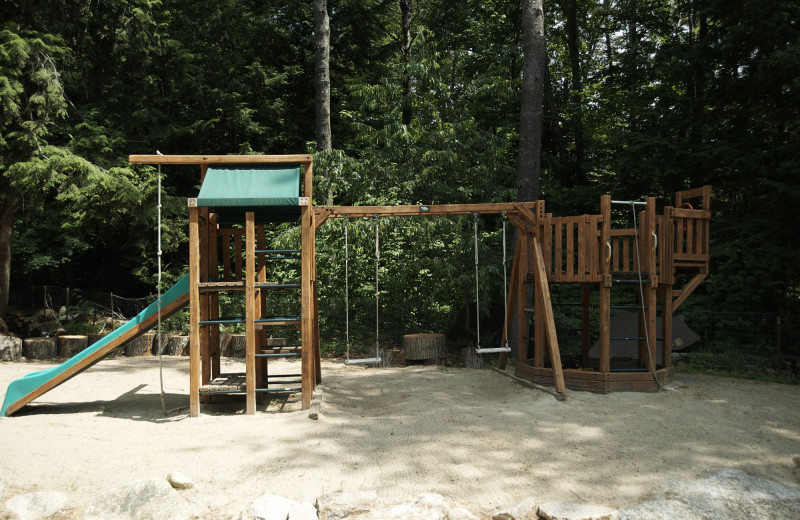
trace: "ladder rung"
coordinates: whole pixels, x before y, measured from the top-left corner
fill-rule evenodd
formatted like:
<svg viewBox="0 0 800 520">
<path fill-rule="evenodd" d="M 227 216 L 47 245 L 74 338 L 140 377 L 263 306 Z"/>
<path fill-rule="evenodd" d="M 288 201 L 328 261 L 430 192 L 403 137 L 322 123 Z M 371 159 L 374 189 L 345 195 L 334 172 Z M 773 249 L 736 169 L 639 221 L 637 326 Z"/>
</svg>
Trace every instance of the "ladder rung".
<svg viewBox="0 0 800 520">
<path fill-rule="evenodd" d="M 626 304 L 628 305 L 622 304 L 620 305 L 611 305 L 612 310 L 613 309 L 647 309 L 647 306 L 642 305 Z"/>
<path fill-rule="evenodd" d="M 612 341 L 632 341 L 647 340 L 647 338 L 645 337 L 610 337 L 609 339 Z"/>
<path fill-rule="evenodd" d="M 345 363 L 347 365 L 357 365 L 368 364 L 381 363 L 383 358 L 377 357 L 372 358 L 366 358 L 346 360 Z"/>
<path fill-rule="evenodd" d="M 301 283 L 275 283 L 271 284 L 267 283 L 260 284 L 255 284 L 255 288 L 261 289 L 278 290 L 292 289 L 296 289 L 301 287 Z"/>
<path fill-rule="evenodd" d="M 485 354 L 502 353 L 506 353 L 511 351 L 510 347 L 497 347 L 495 348 L 476 348 L 475 351 L 478 354 Z"/>
<path fill-rule="evenodd" d="M 637 279 L 612 279 L 612 282 L 615 283 L 636 284 L 638 284 L 641 282 Z M 644 277 L 641 281 L 642 284 L 647 284 L 651 283 L 649 279 L 644 279 Z"/>
<path fill-rule="evenodd" d="M 272 392 L 293 392 L 302 391 L 302 387 L 283 387 L 281 388 L 258 388 L 254 391 L 259 392 L 267 393 Z M 288 381 L 287 383 L 295 383 L 301 381 Z"/>
<path fill-rule="evenodd" d="M 241 317 L 232 317 L 228 318 L 221 318 L 209 320 L 205 320 L 199 321 L 199 325 L 206 325 L 229 324 L 234 324 L 245 323 L 245 318 Z"/>
<path fill-rule="evenodd" d="M 254 323 L 264 323 L 287 322 L 300 322 L 301 317 L 297 315 L 292 316 L 270 316 L 262 318 L 256 319 Z"/>
<path fill-rule="evenodd" d="M 300 357 L 302 353 L 296 352 L 289 353 L 267 353 L 269 354 L 259 353 L 255 354 L 255 357 L 264 358 L 268 358 L 291 357 Z"/>
</svg>

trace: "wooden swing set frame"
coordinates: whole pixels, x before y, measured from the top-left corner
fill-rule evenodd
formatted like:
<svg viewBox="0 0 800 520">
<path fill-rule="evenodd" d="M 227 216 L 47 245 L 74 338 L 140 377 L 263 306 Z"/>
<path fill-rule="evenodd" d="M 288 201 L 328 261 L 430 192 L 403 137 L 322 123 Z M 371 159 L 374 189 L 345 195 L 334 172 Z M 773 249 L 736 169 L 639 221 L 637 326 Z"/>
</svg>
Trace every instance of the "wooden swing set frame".
<svg viewBox="0 0 800 520">
<path fill-rule="evenodd" d="M 517 327 L 515 375 L 533 382 L 553 385 L 558 393 L 566 396 L 566 387 L 604 393 L 616 390 L 656 390 L 672 376 L 671 349 L 672 314 L 707 275 L 711 186 L 676 193 L 675 207 L 667 207 L 657 217 L 654 198 L 645 199 L 638 229 L 612 229 L 611 196 L 601 197 L 601 214 L 557 218 L 545 212 L 544 201 L 499 203 L 390 206 L 313 206 L 313 163 L 311 155 L 131 155 L 130 163 L 201 166 L 201 181 L 210 164 L 238 164 L 261 165 L 290 164 L 303 166 L 303 193 L 299 200 L 301 238 L 299 283 L 285 284 L 268 281 L 265 266 L 264 225 L 255 223 L 255 208 L 246 210 L 243 228 L 221 226 L 212 210 L 189 203 L 190 416 L 199 416 L 201 402 L 220 392 L 246 395 L 246 414 L 255 414 L 258 400 L 268 392 L 268 358 L 292 354 L 301 358 L 300 388 L 303 409 L 309 409 L 316 386 L 321 380 L 315 232 L 331 218 L 357 218 L 484 214 L 504 214 L 518 229 L 507 306 L 509 310 L 500 345 L 505 345 L 505 334 L 515 317 L 519 324 L 529 324 L 529 314 L 533 315 L 533 337 L 526 326 Z M 612 364 L 610 320 L 612 287 L 631 280 L 634 273 L 641 275 L 640 329 L 651 331 L 650 338 L 635 338 L 639 344 L 638 371 L 618 371 Z M 549 286 L 555 283 L 578 283 L 582 288 L 581 370 L 563 370 Z M 231 378 L 220 373 L 219 293 L 226 291 L 245 292 L 245 375 Z M 266 293 L 272 290 L 300 290 L 300 316 L 277 319 L 267 317 Z M 592 287 L 599 287 L 599 357 L 594 367 L 589 357 L 591 329 L 590 301 Z M 300 329 L 300 345 L 293 347 L 268 347 L 267 335 L 271 327 L 291 327 Z M 663 356 L 656 361 L 656 308 L 661 300 Z M 680 207 L 691 198 L 700 209 Z M 505 369 L 507 354 L 501 353 L 498 366 Z M 528 357 L 529 340 L 533 339 L 533 357 Z M 687 280 L 682 287 L 675 289 L 678 280 Z"/>
</svg>

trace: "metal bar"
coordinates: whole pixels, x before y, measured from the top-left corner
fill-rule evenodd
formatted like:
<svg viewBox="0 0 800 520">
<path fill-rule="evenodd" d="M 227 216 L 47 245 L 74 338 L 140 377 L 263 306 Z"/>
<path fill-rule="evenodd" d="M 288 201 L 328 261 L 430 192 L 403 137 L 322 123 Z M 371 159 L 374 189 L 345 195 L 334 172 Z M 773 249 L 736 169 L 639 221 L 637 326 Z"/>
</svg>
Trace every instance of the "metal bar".
<svg viewBox="0 0 800 520">
<path fill-rule="evenodd" d="M 497 347 L 493 348 L 483 348 L 475 349 L 475 353 L 480 354 L 506 353 L 511 351 L 510 347 Z"/>
<path fill-rule="evenodd" d="M 624 205 L 639 205 L 643 206 L 647 205 L 647 202 L 643 201 L 620 200 L 611 200 L 612 205 L 613 204 Z"/>
<path fill-rule="evenodd" d="M 302 287 L 300 283 L 270 284 L 266 283 L 264 284 L 256 284 L 255 287 L 261 289 L 269 289 L 273 290 L 286 289 L 294 289 Z"/>
<path fill-rule="evenodd" d="M 613 341 L 636 341 L 645 340 L 648 338 L 644 337 L 610 337 L 609 339 Z"/>
<path fill-rule="evenodd" d="M 299 373 L 296 374 L 271 374 L 267 376 L 267 379 L 274 378 L 298 377 L 300 377 L 303 375 Z"/>
<path fill-rule="evenodd" d="M 262 354 L 260 353 L 255 355 L 255 357 L 265 358 L 269 358 L 274 357 L 274 358 L 285 357 L 300 357 L 301 355 L 299 352 L 297 353 L 284 353 L 266 354 Z"/>
<path fill-rule="evenodd" d="M 198 321 L 200 325 L 206 325 L 227 324 L 236 324 L 245 322 L 245 318 L 218 318 L 220 319 Z"/>
<path fill-rule="evenodd" d="M 261 318 L 255 320 L 256 323 L 267 323 L 271 322 L 292 321 L 298 321 L 302 318 L 298 315 L 293 315 L 291 316 L 272 316 Z"/>
<path fill-rule="evenodd" d="M 648 307 L 645 305 L 625 304 L 621 304 L 619 305 L 611 305 L 612 310 L 613 309 L 645 309 Z"/>
<path fill-rule="evenodd" d="M 366 364 L 381 363 L 383 359 L 379 357 L 370 358 L 352 359 L 346 361 L 345 364 L 348 365 L 359 365 Z"/>
</svg>

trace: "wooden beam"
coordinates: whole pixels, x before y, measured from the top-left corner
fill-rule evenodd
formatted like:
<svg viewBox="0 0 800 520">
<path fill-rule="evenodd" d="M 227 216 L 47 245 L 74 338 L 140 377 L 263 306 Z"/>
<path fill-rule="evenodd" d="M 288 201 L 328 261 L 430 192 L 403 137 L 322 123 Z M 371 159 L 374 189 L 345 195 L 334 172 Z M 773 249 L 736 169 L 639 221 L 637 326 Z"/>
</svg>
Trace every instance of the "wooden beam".
<svg viewBox="0 0 800 520">
<path fill-rule="evenodd" d="M 566 392 L 562 367 L 550 294 L 541 247 L 539 240 L 534 237 L 533 242 L 534 266 L 536 270 L 536 290 L 539 295 L 539 300 L 542 306 L 542 312 L 544 319 L 544 324 L 554 377 L 555 389 L 566 398 Z M 537 328 L 542 325 L 537 323 Z"/>
<path fill-rule="evenodd" d="M 700 273 L 693 276 L 693 277 L 684 287 L 677 291 L 672 291 L 673 296 L 677 292 L 677 296 L 672 303 L 672 311 L 677 310 L 680 306 L 708 275 L 705 273 Z"/>
<path fill-rule="evenodd" d="M 245 318 L 246 368 L 246 415 L 254 415 L 256 411 L 256 365 L 255 360 L 257 331 L 255 327 L 256 309 L 255 277 L 256 273 L 255 254 L 255 218 L 253 212 L 246 212 L 245 219 L 245 254 L 246 258 L 245 265 L 245 306 L 246 314 Z"/>
<path fill-rule="evenodd" d="M 611 208 L 611 195 L 601 195 L 601 211 L 602 221 L 600 238 L 604 256 L 601 266 L 603 281 L 599 286 L 599 373 L 610 373 L 610 308 L 611 272 L 610 253 L 608 248 L 611 240 L 611 230 L 610 226 L 611 220 L 610 212 Z"/>
<path fill-rule="evenodd" d="M 199 208 L 195 207 L 189 207 L 189 278 L 190 332 L 189 344 L 190 358 L 190 417 L 198 417 L 200 413 L 200 397 L 199 393 L 201 377 L 200 326 L 200 294 L 199 290 L 200 276 L 200 241 Z"/>
<path fill-rule="evenodd" d="M 148 155 L 129 155 L 129 162 L 133 164 L 170 164 L 193 165 L 216 164 L 284 164 L 293 163 L 306 164 L 310 165 L 312 162 L 312 156 L 308 154 L 264 155 Z"/>
<path fill-rule="evenodd" d="M 302 206 L 301 211 L 301 372 L 302 410 L 310 409 L 313 390 L 315 385 L 314 368 L 314 344 L 313 340 L 314 330 L 313 316 L 314 308 L 313 302 L 314 238 L 314 212 L 311 206 Z"/>
</svg>

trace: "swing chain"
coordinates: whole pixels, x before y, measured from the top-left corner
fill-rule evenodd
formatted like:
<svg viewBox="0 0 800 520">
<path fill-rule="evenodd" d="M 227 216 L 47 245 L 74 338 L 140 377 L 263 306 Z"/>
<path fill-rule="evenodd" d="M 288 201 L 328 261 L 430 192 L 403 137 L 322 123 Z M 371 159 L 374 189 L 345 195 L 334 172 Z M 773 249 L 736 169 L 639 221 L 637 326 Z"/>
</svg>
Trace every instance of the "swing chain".
<svg viewBox="0 0 800 520">
<path fill-rule="evenodd" d="M 349 229 L 349 218 L 346 214 L 344 217 L 344 228 L 345 250 L 345 306 L 346 328 L 346 361 L 349 361 L 350 347 L 349 320 L 349 239 L 348 235 Z"/>
<path fill-rule="evenodd" d="M 506 230 L 506 221 L 507 213 L 505 210 L 501 212 L 502 218 L 502 251 L 503 255 L 502 259 L 503 267 L 504 302 L 504 325 L 505 347 L 509 349 L 508 320 L 508 298 L 507 275 L 507 255 L 506 251 L 507 247 Z"/>
<path fill-rule="evenodd" d="M 473 211 L 474 246 L 474 252 L 476 299 L 476 349 L 480 349 L 480 315 L 479 292 L 479 263 L 478 240 L 478 213 Z"/>
<path fill-rule="evenodd" d="M 379 273 L 380 250 L 379 243 L 379 215 L 374 215 L 375 227 L 375 291 L 376 313 L 376 327 L 375 350 L 375 358 L 380 358 L 379 349 Z"/>
</svg>

